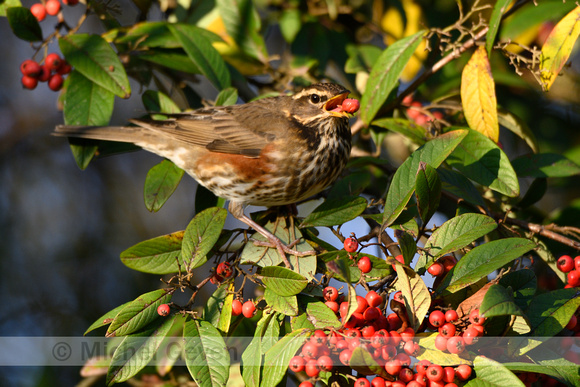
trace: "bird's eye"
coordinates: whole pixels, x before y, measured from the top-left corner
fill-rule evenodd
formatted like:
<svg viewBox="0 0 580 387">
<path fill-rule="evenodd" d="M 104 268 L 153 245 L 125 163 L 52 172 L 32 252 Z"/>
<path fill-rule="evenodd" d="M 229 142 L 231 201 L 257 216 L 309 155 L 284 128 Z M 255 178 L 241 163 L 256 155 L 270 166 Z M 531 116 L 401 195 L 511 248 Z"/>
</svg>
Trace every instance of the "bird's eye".
<svg viewBox="0 0 580 387">
<path fill-rule="evenodd" d="M 317 94 L 312 94 L 310 97 L 310 101 L 315 104 L 320 102 L 320 96 Z"/>
</svg>

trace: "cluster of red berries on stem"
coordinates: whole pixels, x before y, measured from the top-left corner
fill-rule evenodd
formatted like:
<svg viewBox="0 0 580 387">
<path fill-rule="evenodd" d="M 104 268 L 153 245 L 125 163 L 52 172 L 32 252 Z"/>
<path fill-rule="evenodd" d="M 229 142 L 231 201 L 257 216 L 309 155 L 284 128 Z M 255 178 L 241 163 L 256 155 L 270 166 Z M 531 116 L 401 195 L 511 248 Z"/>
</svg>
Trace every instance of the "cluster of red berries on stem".
<svg viewBox="0 0 580 387">
<path fill-rule="evenodd" d="M 412 96 L 408 94 L 402 101 L 402 105 L 406 107 L 406 113 L 409 119 L 413 121 L 417 124 L 422 126 L 426 126 L 430 122 L 434 121 L 435 119 L 440 120 L 444 118 L 444 114 L 439 111 L 433 111 L 432 116 L 430 116 L 424 113 L 422 108 L 423 104 L 421 102 L 414 100 Z"/>
<path fill-rule="evenodd" d="M 353 384 L 358 387 L 411 386 L 455 386 L 454 380 L 464 381 L 471 377 L 472 368 L 466 365 L 461 365 L 456 368 L 439 366 L 424 360 L 416 364 L 416 368 L 412 369 L 412 357 L 416 357 L 422 351 L 415 339 L 415 331 L 395 312 L 385 316 L 379 308 L 384 302 L 383 297 L 374 291 L 369 291 L 365 297 L 357 296 L 357 307 L 354 313 L 345 321 L 348 311 L 348 302 L 343 302 L 338 306 L 342 296 L 336 288 L 329 286 L 323 289 L 323 295 L 326 305 L 339 314 L 342 320 L 343 328 L 338 330 L 316 330 L 303 345 L 299 353 L 290 360 L 289 369 L 295 373 L 305 373 L 309 380 L 301 382 L 300 387 L 313 387 L 321 372 L 337 372 L 338 367 L 352 366 L 351 359 L 356 348 L 360 347 L 370 354 L 382 370 L 372 381 L 360 376 Z M 405 305 L 401 292 L 395 292 L 391 302 L 391 309 L 396 310 L 398 305 Z"/>
<path fill-rule="evenodd" d="M 32 90 L 36 88 L 39 82 L 47 82 L 50 89 L 54 91 L 59 91 L 62 87 L 64 80 L 63 76 L 71 72 L 72 68 L 65 60 L 55 53 L 52 53 L 47 55 L 42 65 L 31 59 L 23 61 L 20 67 L 21 72 L 23 75 L 21 80 L 24 88 Z"/>
<path fill-rule="evenodd" d="M 349 253 L 349 257 L 354 260 L 357 255 L 352 253 L 356 253 L 359 247 L 359 243 L 353 234 L 352 236 L 345 239 L 343 245 L 345 251 Z M 363 256 L 357 260 L 357 265 L 360 271 L 365 274 L 369 273 L 372 269 L 372 263 L 369 257 Z"/>
<path fill-rule="evenodd" d="M 433 328 L 437 329 L 439 332 L 435 339 L 435 347 L 440 350 L 455 354 L 459 354 L 465 350 L 467 346 L 477 343 L 479 339 L 484 333 L 484 329 L 483 325 L 486 319 L 479 313 L 479 309 L 473 309 L 468 316 L 468 325 L 460 323 L 458 313 L 454 310 L 449 310 L 444 313 L 440 310 L 435 310 L 430 313 L 429 318 L 429 322 Z"/>
<path fill-rule="evenodd" d="M 47 0 L 40 3 L 35 3 L 30 7 L 30 11 L 39 22 L 43 21 L 47 15 L 56 16 L 61 10 L 61 2 L 58 0 Z M 78 4 L 79 0 L 63 0 L 62 3 L 69 6 L 73 6 Z"/>
<path fill-rule="evenodd" d="M 576 287 L 580 286 L 580 256 L 576 256 L 575 259 L 568 255 L 562 255 L 557 261 L 557 267 L 561 272 L 566 273 L 567 279 L 567 283 L 564 288 Z"/>
</svg>

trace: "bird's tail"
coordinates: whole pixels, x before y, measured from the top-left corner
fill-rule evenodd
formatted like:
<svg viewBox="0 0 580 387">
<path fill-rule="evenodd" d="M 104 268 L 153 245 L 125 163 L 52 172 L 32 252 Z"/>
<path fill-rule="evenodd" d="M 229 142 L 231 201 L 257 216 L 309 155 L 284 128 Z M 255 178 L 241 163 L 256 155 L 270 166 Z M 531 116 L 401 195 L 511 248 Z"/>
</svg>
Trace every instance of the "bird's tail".
<svg viewBox="0 0 580 387">
<path fill-rule="evenodd" d="M 144 129 L 141 127 L 136 126 L 132 127 L 128 126 L 76 126 L 58 125 L 53 133 L 54 136 L 79 138 L 130 143 L 135 143 L 142 133 Z"/>
</svg>

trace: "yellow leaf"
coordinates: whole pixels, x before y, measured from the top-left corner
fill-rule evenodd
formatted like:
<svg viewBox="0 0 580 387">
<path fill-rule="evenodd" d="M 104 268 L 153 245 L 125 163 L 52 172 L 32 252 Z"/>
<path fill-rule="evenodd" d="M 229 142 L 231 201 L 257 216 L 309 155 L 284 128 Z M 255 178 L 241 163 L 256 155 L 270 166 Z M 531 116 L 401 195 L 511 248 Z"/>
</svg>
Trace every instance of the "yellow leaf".
<svg viewBox="0 0 580 387">
<path fill-rule="evenodd" d="M 405 21 L 403 21 L 403 16 L 398 8 L 391 7 L 386 11 L 381 20 L 381 26 L 386 33 L 385 42 L 388 46 L 400 39 L 414 34 L 424 28 L 425 22 L 421 8 L 414 0 L 402 0 L 402 6 L 405 14 L 404 17 Z M 423 63 L 427 56 L 426 43 L 423 41 L 418 47 L 412 57 L 408 62 L 400 77 L 404 81 L 409 81 L 413 79 L 421 68 Z"/>
<path fill-rule="evenodd" d="M 495 86 L 488 57 L 484 46 L 480 46 L 474 53 L 469 61 L 464 68 L 462 73 L 461 88 L 461 98 L 465 116 L 468 124 L 471 129 L 478 131 L 497 143 L 499 136 L 499 129 L 497 111 L 497 104 L 495 92 Z"/>
<path fill-rule="evenodd" d="M 545 91 L 549 90 L 556 78 L 568 59 L 574 46 L 575 41 L 577 40 L 580 34 L 580 7 L 577 7 L 561 19 L 551 32 L 542 48 L 540 60 L 540 75 L 542 82 L 542 86 Z"/>
</svg>

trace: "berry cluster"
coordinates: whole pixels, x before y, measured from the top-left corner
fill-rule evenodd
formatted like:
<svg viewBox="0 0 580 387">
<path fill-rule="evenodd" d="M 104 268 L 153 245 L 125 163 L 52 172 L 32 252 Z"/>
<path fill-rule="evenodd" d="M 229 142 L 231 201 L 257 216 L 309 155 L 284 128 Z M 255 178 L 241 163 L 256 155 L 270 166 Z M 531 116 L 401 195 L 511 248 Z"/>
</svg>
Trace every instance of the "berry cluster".
<svg viewBox="0 0 580 387">
<path fill-rule="evenodd" d="M 567 283 L 564 288 L 576 287 L 580 286 L 580 256 L 576 256 L 574 259 L 568 255 L 562 255 L 557 261 L 557 266 L 560 271 L 567 274 Z"/>
<path fill-rule="evenodd" d="M 433 328 L 437 329 L 439 333 L 435 339 L 435 347 L 442 351 L 447 351 L 454 354 L 458 354 L 464 351 L 466 346 L 477 343 L 479 337 L 483 336 L 484 332 L 483 324 L 486 318 L 479 314 L 479 309 L 474 309 L 464 319 L 460 320 L 458 314 L 455 310 L 449 310 L 444 313 L 440 310 L 436 310 L 430 313 L 429 318 L 429 322 Z"/>
<path fill-rule="evenodd" d="M 329 286 L 323 290 L 323 296 L 327 306 L 340 315 L 344 328 L 339 330 L 316 330 L 307 342 L 302 347 L 299 355 L 294 356 L 289 363 L 289 369 L 296 373 L 305 372 L 306 376 L 311 379 L 300 383 L 301 387 L 313 386 L 321 371 L 330 372 L 336 366 L 350 366 L 353 352 L 358 346 L 364 348 L 385 371 L 376 376 L 370 381 L 363 377 L 357 378 L 354 385 L 358 387 L 407 386 L 455 386 L 454 380 L 466 381 L 471 375 L 471 367 L 463 364 L 456 368 L 438 366 L 424 360 L 417 364 L 414 371 L 411 365 L 412 358 L 420 353 L 420 346 L 415 340 L 415 331 L 399 316 L 404 314 L 392 313 L 385 317 L 379 308 L 384 302 L 384 298 L 374 291 L 369 291 L 365 297 L 357 296 L 357 308 L 350 318 L 345 322 L 349 302 L 343 302 L 338 306 L 342 296 L 336 288 Z M 403 308 L 404 302 L 401 292 L 395 292 L 391 302 L 391 309 L 398 310 Z"/>
<path fill-rule="evenodd" d="M 409 119 L 413 121 L 417 124 L 423 126 L 427 126 L 428 123 L 436 120 L 440 120 L 444 118 L 444 114 L 440 111 L 433 111 L 431 116 L 424 113 L 423 104 L 419 101 L 413 100 L 413 96 L 407 95 L 402 101 L 402 105 L 406 107 L 406 113 Z"/>
<path fill-rule="evenodd" d="M 61 10 L 61 4 L 59 0 L 48 0 L 41 3 L 36 3 L 31 6 L 30 9 L 31 12 L 39 22 L 43 21 L 47 15 L 56 16 Z M 78 4 L 79 0 L 63 0 L 62 2 L 66 5 L 71 6 Z"/>
<path fill-rule="evenodd" d="M 349 259 L 355 259 L 357 255 L 352 253 L 356 253 L 359 247 L 359 243 L 354 235 L 349 237 L 344 240 L 344 250 L 349 253 Z M 365 274 L 369 273 L 372 269 L 372 263 L 369 257 L 364 256 L 357 260 L 357 265 L 361 272 Z"/>
<path fill-rule="evenodd" d="M 36 88 L 39 82 L 47 82 L 50 89 L 54 91 L 59 91 L 62 87 L 64 80 L 63 75 L 70 73 L 72 69 L 70 65 L 56 53 L 51 53 L 46 56 L 42 65 L 31 59 L 26 60 L 21 64 L 20 69 L 23 75 L 21 80 L 24 88 L 32 90 Z"/>
</svg>

